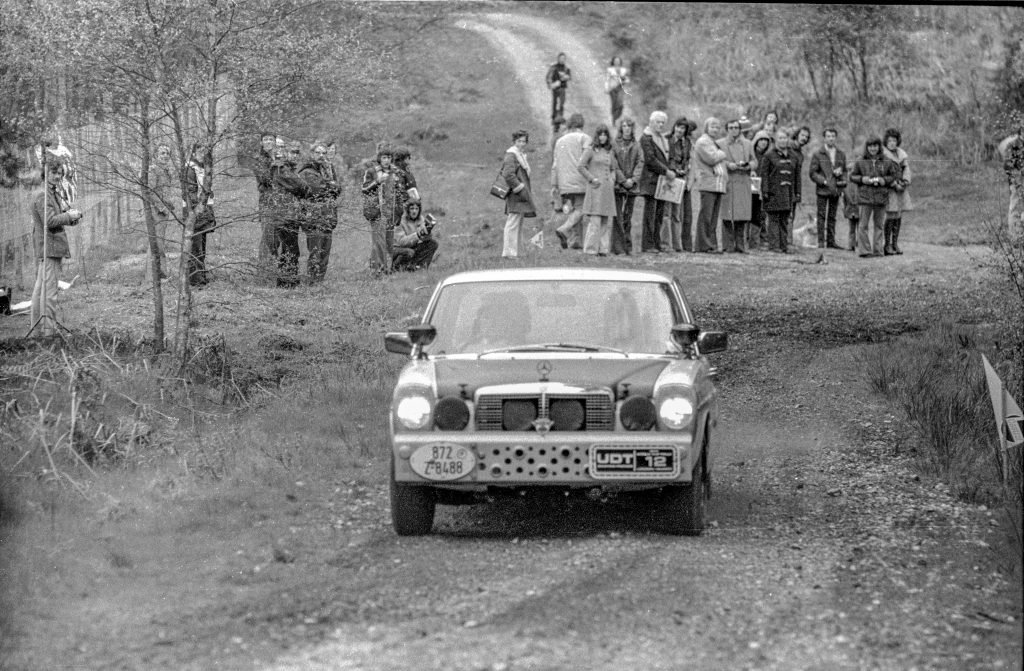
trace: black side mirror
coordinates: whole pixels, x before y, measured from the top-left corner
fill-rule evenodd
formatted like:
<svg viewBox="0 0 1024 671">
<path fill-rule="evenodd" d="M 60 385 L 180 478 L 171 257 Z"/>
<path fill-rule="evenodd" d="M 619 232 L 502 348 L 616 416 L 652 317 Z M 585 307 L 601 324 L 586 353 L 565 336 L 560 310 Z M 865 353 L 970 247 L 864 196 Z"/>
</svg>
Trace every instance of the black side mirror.
<svg viewBox="0 0 1024 671">
<path fill-rule="evenodd" d="M 411 343 L 422 347 L 428 346 L 433 342 L 436 337 L 436 328 L 430 324 L 419 324 L 408 327 L 408 336 Z"/>
<path fill-rule="evenodd" d="M 724 351 L 728 348 L 728 337 L 727 333 L 718 331 L 707 331 L 700 333 L 697 342 L 699 351 L 703 354 Z"/>
<path fill-rule="evenodd" d="M 687 323 L 674 324 L 671 329 L 671 336 L 673 341 L 683 349 L 685 350 L 697 342 L 700 334 L 700 329 L 695 325 Z"/>
<path fill-rule="evenodd" d="M 397 354 L 410 355 L 412 351 L 412 343 L 407 333 L 397 332 L 385 333 L 384 340 L 386 351 Z"/>
</svg>

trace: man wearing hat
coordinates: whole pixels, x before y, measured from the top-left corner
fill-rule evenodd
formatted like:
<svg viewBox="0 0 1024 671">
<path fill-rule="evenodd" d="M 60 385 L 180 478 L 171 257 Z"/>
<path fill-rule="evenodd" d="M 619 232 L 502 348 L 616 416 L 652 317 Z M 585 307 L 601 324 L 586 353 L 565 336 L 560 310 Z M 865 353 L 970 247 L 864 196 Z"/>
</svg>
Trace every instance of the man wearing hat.
<svg viewBox="0 0 1024 671">
<path fill-rule="evenodd" d="M 60 157 L 46 153 L 44 166 L 45 188 L 33 203 L 33 239 L 35 255 L 38 262 L 38 270 L 31 300 L 30 314 L 33 327 L 45 316 L 39 324 L 41 335 L 54 335 L 57 317 L 57 304 L 58 282 L 63 259 L 70 258 L 70 247 L 64 227 L 76 225 L 82 219 L 82 212 L 70 207 L 70 200 L 62 184 L 64 173 L 64 162 Z"/>
</svg>

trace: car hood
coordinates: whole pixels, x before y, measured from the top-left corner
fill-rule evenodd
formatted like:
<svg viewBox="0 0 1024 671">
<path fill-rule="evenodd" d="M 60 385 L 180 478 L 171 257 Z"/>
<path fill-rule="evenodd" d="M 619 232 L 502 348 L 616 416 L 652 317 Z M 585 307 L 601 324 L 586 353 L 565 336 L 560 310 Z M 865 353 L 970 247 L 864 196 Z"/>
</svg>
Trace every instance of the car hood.
<svg viewBox="0 0 1024 671">
<path fill-rule="evenodd" d="M 464 393 L 471 397 L 477 389 L 488 386 L 547 381 L 586 388 L 609 388 L 619 397 L 625 385 L 629 384 L 629 393 L 650 396 L 659 377 L 666 367 L 679 360 L 670 358 L 645 358 L 641 359 L 577 357 L 573 358 L 529 358 L 508 359 L 441 359 L 432 361 L 437 397 Z"/>
</svg>

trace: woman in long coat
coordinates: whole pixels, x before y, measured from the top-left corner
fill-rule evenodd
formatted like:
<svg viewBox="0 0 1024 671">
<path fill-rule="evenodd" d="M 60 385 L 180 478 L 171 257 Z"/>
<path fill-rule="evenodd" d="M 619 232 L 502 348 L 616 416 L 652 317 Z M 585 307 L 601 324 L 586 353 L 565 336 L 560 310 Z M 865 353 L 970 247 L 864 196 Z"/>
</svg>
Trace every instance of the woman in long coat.
<svg viewBox="0 0 1024 671">
<path fill-rule="evenodd" d="M 752 142 L 740 134 L 741 128 L 739 120 L 730 120 L 726 126 L 726 136 L 717 141 L 717 145 L 727 155 L 726 166 L 728 179 L 720 207 L 720 211 L 723 224 L 723 247 L 725 252 L 746 253 L 746 231 L 752 217 L 751 174 L 756 168 Z"/>
<path fill-rule="evenodd" d="M 605 256 L 611 251 L 611 222 L 616 215 L 615 192 L 615 183 L 622 180 L 622 174 L 612 148 L 611 134 L 608 127 L 603 124 L 596 128 L 592 145 L 586 150 L 581 158 L 578 169 L 588 183 L 582 208 L 583 214 L 589 217 L 583 248 L 584 253 Z"/>
<path fill-rule="evenodd" d="M 530 167 L 524 151 L 529 139 L 529 133 L 524 130 L 517 130 L 512 134 L 513 144 L 506 152 L 503 158 L 501 173 L 509 189 L 505 204 L 506 221 L 504 231 L 502 258 L 518 258 L 522 237 L 522 219 L 537 217 L 530 186 Z"/>
<path fill-rule="evenodd" d="M 908 162 L 908 154 L 900 147 L 902 138 L 899 129 L 891 128 L 886 130 L 883 139 L 883 155 L 897 165 L 897 178 L 891 189 L 886 209 L 884 255 L 894 254 L 898 255 L 903 253 L 898 244 L 903 212 L 912 210 L 913 206 L 907 190 L 912 180 L 911 171 Z"/>
</svg>

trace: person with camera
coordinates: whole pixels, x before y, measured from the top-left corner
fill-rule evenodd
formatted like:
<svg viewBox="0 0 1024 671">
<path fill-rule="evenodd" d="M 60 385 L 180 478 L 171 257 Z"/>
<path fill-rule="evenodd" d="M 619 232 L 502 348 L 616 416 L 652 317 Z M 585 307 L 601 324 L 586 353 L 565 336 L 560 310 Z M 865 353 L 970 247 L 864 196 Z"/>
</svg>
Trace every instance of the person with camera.
<svg viewBox="0 0 1024 671">
<path fill-rule="evenodd" d="M 752 191 L 751 176 L 756 168 L 756 161 L 753 151 L 753 143 L 741 134 L 742 129 L 739 119 L 727 121 L 726 128 L 726 136 L 717 141 L 717 145 L 726 155 L 725 167 L 727 172 L 727 183 L 720 207 L 723 223 L 723 251 L 727 252 L 746 253 L 747 228 L 752 216 Z"/>
<path fill-rule="evenodd" d="M 271 167 L 271 189 L 268 201 L 268 211 L 276 238 L 277 260 L 277 271 L 276 286 L 282 288 L 293 288 L 299 285 L 298 270 L 300 249 L 298 237 L 303 221 L 303 200 L 308 196 L 309 188 L 303 179 L 297 174 L 297 164 L 301 154 L 301 145 L 294 143 L 289 148 L 275 147 Z"/>
<path fill-rule="evenodd" d="M 54 334 L 58 316 L 57 296 L 59 287 L 58 282 L 64 258 L 70 258 L 70 248 L 65 227 L 77 225 L 82 220 L 82 213 L 70 206 L 70 198 L 62 183 L 65 178 L 63 160 L 57 156 L 47 154 L 44 158 L 44 177 L 46 184 L 44 192 L 37 197 L 33 204 L 33 241 L 38 267 L 31 300 L 30 314 L 33 327 L 39 322 L 41 335 L 48 336 Z"/>
<path fill-rule="evenodd" d="M 886 209 L 885 240 L 884 254 L 900 255 L 904 252 L 899 248 L 898 242 L 902 221 L 903 212 L 912 210 L 913 206 L 907 189 L 912 181 L 907 152 L 901 148 L 902 135 L 897 128 L 890 128 L 885 131 L 883 138 L 883 155 L 897 165 L 897 176 L 892 185 Z"/>
<path fill-rule="evenodd" d="M 400 218 L 401 208 L 396 217 L 396 209 L 401 207 L 398 193 L 402 180 L 397 167 L 393 165 L 394 151 L 390 145 L 380 143 L 377 149 L 376 161 L 370 164 L 365 171 L 362 184 L 364 218 L 370 223 L 371 237 L 371 256 L 370 263 L 371 271 L 376 275 L 389 274 L 391 270 L 393 247 L 394 229 Z"/>
<path fill-rule="evenodd" d="M 337 224 L 337 199 L 340 193 L 338 180 L 333 166 L 327 159 L 327 148 L 325 143 L 319 142 L 313 144 L 311 158 L 298 168 L 298 175 L 306 183 L 307 191 L 305 198 L 302 229 L 306 236 L 307 254 L 307 272 L 308 279 L 311 284 L 322 282 L 326 272 L 331 248 L 333 231 Z"/>
<path fill-rule="evenodd" d="M 429 268 L 438 248 L 438 243 L 432 236 L 432 232 L 437 223 L 436 218 L 430 214 L 421 216 L 422 206 L 418 199 L 410 199 L 406 204 L 403 216 L 399 223 L 394 242 L 394 249 L 392 270 L 401 270 L 412 271 Z"/>
<path fill-rule="evenodd" d="M 840 196 L 846 186 L 846 156 L 836 145 L 838 131 L 830 127 L 823 131 L 824 145 L 812 155 L 809 167 L 809 177 L 816 185 L 817 232 L 819 248 L 840 249 L 835 240 L 835 225 Z"/>
</svg>

